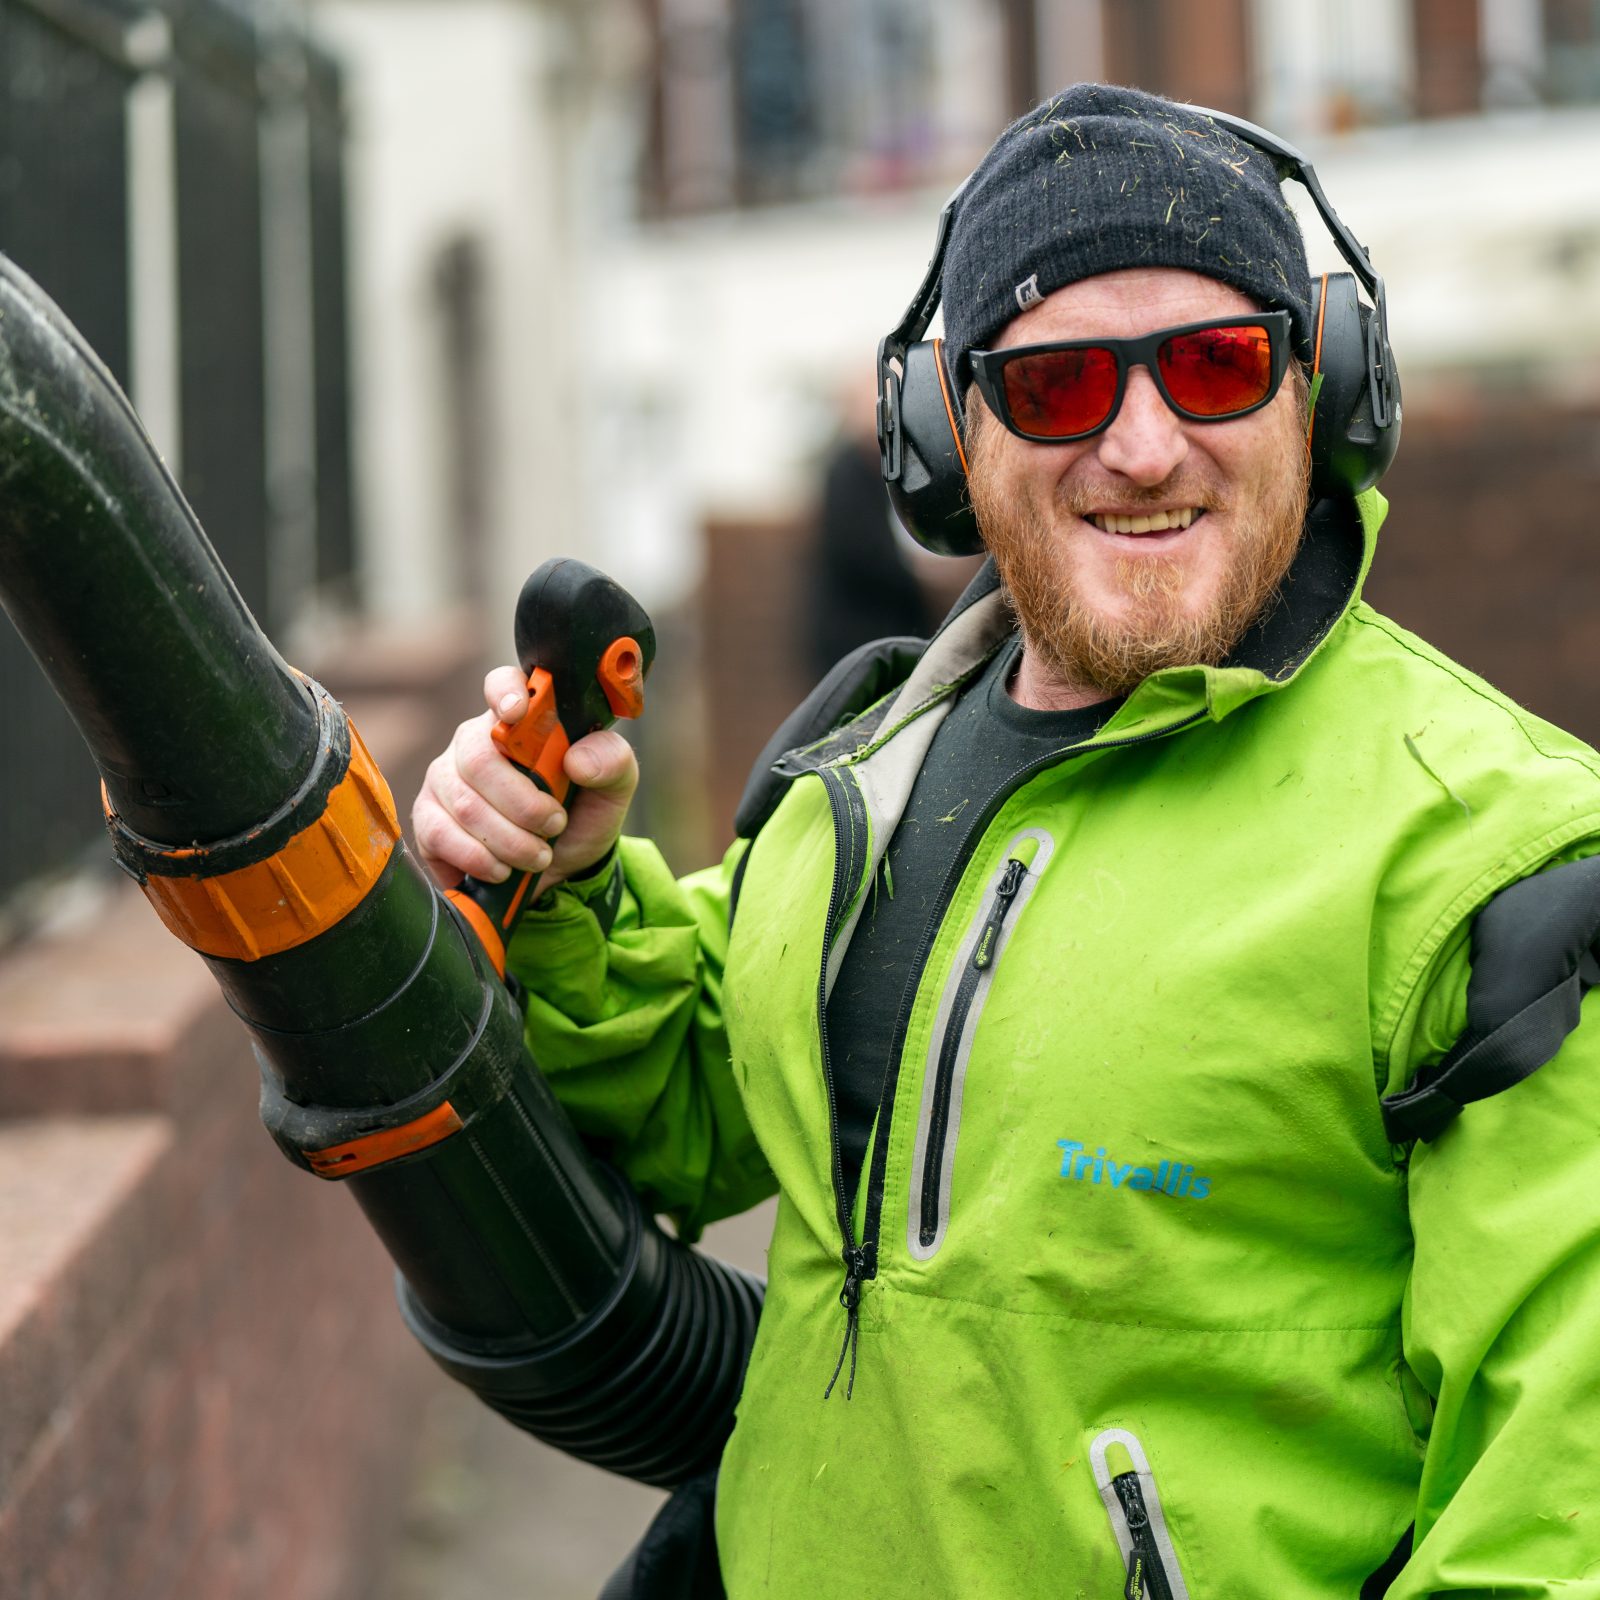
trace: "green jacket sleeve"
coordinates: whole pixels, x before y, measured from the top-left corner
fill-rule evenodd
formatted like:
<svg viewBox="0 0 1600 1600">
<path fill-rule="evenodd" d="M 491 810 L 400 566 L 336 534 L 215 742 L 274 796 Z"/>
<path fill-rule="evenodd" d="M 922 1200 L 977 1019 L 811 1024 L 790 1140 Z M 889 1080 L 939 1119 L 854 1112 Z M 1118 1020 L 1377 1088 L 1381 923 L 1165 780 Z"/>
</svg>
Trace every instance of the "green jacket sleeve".
<svg viewBox="0 0 1600 1600">
<path fill-rule="evenodd" d="M 575 1124 L 634 1183 L 653 1210 L 672 1214 L 682 1237 L 693 1240 L 708 1222 L 744 1210 L 774 1192 L 776 1184 L 750 1129 L 732 1073 L 721 1007 L 721 984 L 728 939 L 729 882 L 745 843 L 737 843 L 721 865 L 677 882 L 650 842 L 624 838 L 610 866 L 592 879 L 560 886 L 528 911 L 511 944 L 507 964 L 527 990 L 526 1037 L 532 1055 Z"/>
<path fill-rule="evenodd" d="M 1405 1362 L 1434 1404 L 1418 1396 L 1416 1421 L 1426 1440 L 1413 1555 L 1389 1600 L 1421 1600 L 1428 1596 L 1600 1597 L 1600 1516 L 1594 1501 L 1600 1478 L 1600 1030 L 1600 991 L 1584 1001 L 1582 1022 L 1553 1060 L 1511 1090 L 1469 1106 L 1435 1142 L 1416 1146 L 1409 1166 L 1409 1201 L 1416 1251 L 1402 1318 Z M 1466 953 L 1458 951 L 1433 989 L 1420 1032 L 1430 1055 L 1441 1054 L 1465 1020 Z"/>
</svg>

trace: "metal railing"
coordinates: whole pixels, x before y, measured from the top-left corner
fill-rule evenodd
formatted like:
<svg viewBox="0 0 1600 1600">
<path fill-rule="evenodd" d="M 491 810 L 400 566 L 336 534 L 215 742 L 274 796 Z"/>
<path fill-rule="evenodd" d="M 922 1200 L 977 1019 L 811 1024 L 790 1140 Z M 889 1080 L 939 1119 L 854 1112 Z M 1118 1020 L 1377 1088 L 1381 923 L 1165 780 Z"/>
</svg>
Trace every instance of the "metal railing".
<svg viewBox="0 0 1600 1600">
<path fill-rule="evenodd" d="M 287 628 L 318 595 L 353 601 L 353 533 L 345 301 L 342 102 L 339 68 L 281 20 L 258 21 L 222 0 L 172 0 L 157 7 L 120 0 L 0 0 L 0 249 L 30 273 L 73 319 L 132 397 L 248 603 L 269 630 Z M 74 729 L 9 625 L 0 627 L 0 905 L 40 875 L 72 866 L 101 835 L 97 785 Z"/>
</svg>

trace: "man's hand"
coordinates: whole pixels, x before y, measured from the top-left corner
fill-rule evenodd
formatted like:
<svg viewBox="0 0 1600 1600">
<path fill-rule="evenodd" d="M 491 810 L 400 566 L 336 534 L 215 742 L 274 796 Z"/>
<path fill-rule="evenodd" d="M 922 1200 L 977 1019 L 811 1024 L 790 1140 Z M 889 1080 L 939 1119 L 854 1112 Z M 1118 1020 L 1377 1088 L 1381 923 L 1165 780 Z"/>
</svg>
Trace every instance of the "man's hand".
<svg viewBox="0 0 1600 1600">
<path fill-rule="evenodd" d="M 514 665 L 492 669 L 483 683 L 488 712 L 459 725 L 448 748 L 431 763 L 412 811 L 413 835 L 422 860 L 441 887 L 453 888 L 465 873 L 487 882 L 503 882 L 514 870 L 541 873 L 530 899 L 603 859 L 616 841 L 639 776 L 632 747 L 613 729 L 603 729 L 577 740 L 567 752 L 563 767 L 574 785 L 565 808 L 520 771 L 493 744 L 490 733 L 498 720 L 515 725 L 527 712 L 529 701 L 525 676 Z"/>
</svg>

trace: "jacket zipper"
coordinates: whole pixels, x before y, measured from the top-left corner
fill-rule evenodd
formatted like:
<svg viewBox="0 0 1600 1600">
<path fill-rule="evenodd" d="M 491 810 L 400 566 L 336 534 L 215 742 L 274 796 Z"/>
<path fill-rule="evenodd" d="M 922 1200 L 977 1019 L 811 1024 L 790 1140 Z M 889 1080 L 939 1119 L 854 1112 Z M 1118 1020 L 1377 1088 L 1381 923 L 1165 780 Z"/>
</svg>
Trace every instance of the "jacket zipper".
<svg viewBox="0 0 1600 1600">
<path fill-rule="evenodd" d="M 962 849 L 948 871 L 908 975 L 891 1045 L 875 1138 L 861 1241 L 856 1242 L 850 1197 L 845 1191 L 836 1089 L 826 1032 L 827 973 L 847 884 L 853 882 L 846 820 L 850 803 L 840 771 L 827 766 L 816 769 L 828 795 L 834 830 L 834 868 L 817 990 L 818 1022 L 822 1066 L 830 1118 L 833 1187 L 845 1277 L 839 1298 L 848 1318 L 839 1358 L 823 1398 L 831 1396 L 848 1353 L 852 1365 L 845 1398 L 852 1396 L 859 1332 L 859 1304 L 862 1285 L 876 1276 L 890 1118 L 897 1087 L 897 1064 L 915 991 L 951 896 L 980 838 L 1007 799 L 1032 777 L 1071 756 L 1141 745 L 1183 730 L 1206 718 L 1204 709 L 1166 727 L 1121 739 L 1054 752 L 1013 773 L 983 804 Z"/>
<path fill-rule="evenodd" d="M 1188 1590 L 1179 1569 L 1165 1515 L 1144 1450 L 1137 1437 L 1123 1428 L 1110 1428 L 1098 1435 L 1090 1446 L 1091 1466 L 1126 1568 L 1124 1600 L 1188 1600 Z"/>
<path fill-rule="evenodd" d="M 1128 1556 L 1124 1600 L 1172 1600 L 1172 1593 L 1166 1579 L 1160 1554 L 1155 1542 L 1137 1473 L 1129 1470 L 1111 1479 L 1111 1486 L 1121 1504 L 1132 1547 Z"/>
<path fill-rule="evenodd" d="M 921 1160 L 917 1244 L 930 1254 L 942 1231 L 940 1210 L 946 1149 L 950 1134 L 953 1091 L 968 1024 L 975 1003 L 988 992 L 1005 924 L 1018 899 L 1041 841 L 1036 835 L 1014 841 L 969 955 L 961 964 L 956 990 L 938 1044 L 934 1079 L 920 1151 Z"/>
<path fill-rule="evenodd" d="M 876 1274 L 876 1240 L 856 1241 L 844 1176 L 837 1093 L 826 1024 L 827 979 L 831 954 L 848 886 L 855 880 L 853 835 L 849 827 L 850 796 L 843 786 L 848 780 L 830 769 L 820 769 L 831 807 L 834 834 L 834 868 L 817 992 L 817 1015 L 824 1082 L 829 1110 L 833 1191 L 842 1243 L 841 1254 L 846 1276 L 839 1298 L 848 1319 L 837 1363 L 823 1396 L 830 1398 L 848 1353 L 851 1363 L 845 1398 L 853 1395 L 859 1332 L 859 1304 L 862 1285 Z"/>
</svg>

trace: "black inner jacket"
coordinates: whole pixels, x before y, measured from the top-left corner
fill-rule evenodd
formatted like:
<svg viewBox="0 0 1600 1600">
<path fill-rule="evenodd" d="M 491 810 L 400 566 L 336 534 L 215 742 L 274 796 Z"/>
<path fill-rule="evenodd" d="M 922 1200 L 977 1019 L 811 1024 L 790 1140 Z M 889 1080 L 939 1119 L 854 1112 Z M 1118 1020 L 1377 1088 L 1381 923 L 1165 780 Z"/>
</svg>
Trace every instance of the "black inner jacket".
<svg viewBox="0 0 1600 1600">
<path fill-rule="evenodd" d="M 946 913 L 939 899 L 952 863 L 966 852 L 985 797 L 1039 757 L 1090 738 L 1122 703 L 1120 697 L 1070 711 L 1033 711 L 1012 701 L 1005 689 L 1021 653 L 1015 634 L 968 684 L 937 731 L 836 978 L 824 1017 L 833 1068 L 842 1159 L 848 1192 L 854 1193 L 886 1077 L 897 1019 L 921 976 L 918 959 L 928 924 Z"/>
</svg>

